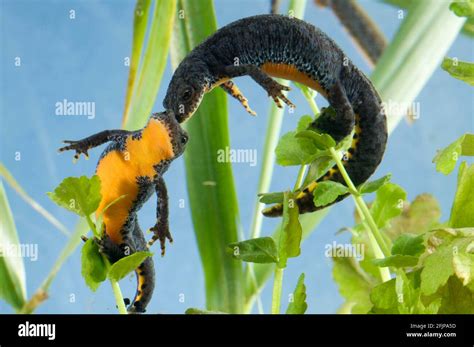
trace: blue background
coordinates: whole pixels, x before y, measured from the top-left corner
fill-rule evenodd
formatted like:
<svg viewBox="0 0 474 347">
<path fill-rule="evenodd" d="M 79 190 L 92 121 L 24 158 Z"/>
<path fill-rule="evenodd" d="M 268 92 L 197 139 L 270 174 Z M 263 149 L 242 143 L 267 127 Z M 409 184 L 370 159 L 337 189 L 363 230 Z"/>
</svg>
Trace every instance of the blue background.
<svg viewBox="0 0 474 347">
<path fill-rule="evenodd" d="M 91 151 L 91 160 L 71 164 L 72 153 L 57 155 L 56 150 L 63 139 L 78 139 L 102 130 L 120 127 L 128 74 L 124 60 L 131 52 L 133 1 L 1 1 L 1 98 L 0 159 L 30 195 L 72 230 L 77 220 L 75 216 L 52 203 L 44 193 L 51 190 L 66 176 L 92 175 L 100 150 Z M 420 193 L 431 192 L 441 203 L 444 219 L 448 217 L 455 186 L 455 174 L 446 177 L 436 172 L 431 162 L 436 150 L 445 146 L 462 134 L 473 129 L 473 96 L 471 87 L 451 77 L 438 68 L 417 99 L 421 106 L 421 118 L 411 127 L 403 120 L 390 138 L 386 155 L 375 177 L 391 172 L 394 180 L 406 189 L 410 200 Z M 155 256 L 157 272 L 157 288 L 148 312 L 181 313 L 188 307 L 205 308 L 204 280 L 189 210 L 178 206 L 180 198 L 187 200 L 183 160 L 179 158 L 165 175 L 170 195 L 170 220 L 175 244 L 168 246 L 166 258 Z M 331 260 L 324 256 L 325 245 L 333 242 L 347 242 L 349 234 L 334 235 L 340 228 L 352 225 L 353 202 L 349 198 L 331 210 L 330 214 L 302 246 L 302 256 L 290 261 L 284 279 L 283 298 L 291 293 L 300 273 L 306 272 L 309 313 L 334 313 L 343 301 L 331 276 Z M 269 104 L 265 92 L 247 77 L 237 82 L 259 117 L 251 118 L 235 100 L 229 100 L 229 118 L 232 148 L 258 149 L 258 165 L 233 164 L 243 229 L 247 236 L 252 216 Z M 61 269 L 50 290 L 50 299 L 38 308 L 38 313 L 111 313 L 117 310 L 108 282 L 92 294 L 80 276 L 80 253 L 78 249 Z M 25 259 L 28 295 L 32 294 L 47 274 L 67 239 L 16 195 L 14 191 L 6 187 L 21 242 L 39 244 L 39 259 L 35 262 Z M 332 12 L 318 8 L 309 0 L 304 19 L 318 26 L 332 37 L 365 73 L 371 72 Z M 269 12 L 269 0 L 230 1 L 218 0 L 215 7 L 220 27 L 239 18 Z M 373 1 L 363 1 L 362 5 L 377 22 L 388 39 L 392 38 L 400 24 L 396 8 Z M 64 99 L 75 101 L 92 101 L 96 103 L 96 118 L 90 121 L 84 116 L 55 116 L 55 103 Z M 446 55 L 469 61 L 474 61 L 473 42 L 460 35 Z M 293 184 L 296 174 L 295 169 L 276 167 L 271 190 L 280 190 Z M 140 212 L 142 229 L 154 225 L 155 197 Z M 159 111 L 172 72 L 168 65 L 153 111 Z M 130 276 L 121 282 L 124 296 L 132 298 L 135 291 L 135 277 Z M 298 105 L 297 116 L 310 111 L 300 94 L 293 91 L 289 96 Z M 271 285 L 267 285 L 262 295 L 265 312 L 270 311 Z M 295 127 L 295 115 L 285 114 L 283 133 Z M 266 235 L 273 231 L 276 221 L 265 220 L 262 231 Z M 0 312 L 13 312 L 6 303 L 0 301 Z M 21 57 L 21 67 L 14 67 L 14 57 Z M 76 19 L 69 19 L 69 9 L 75 9 Z M 16 151 L 21 152 L 21 161 L 14 160 Z M 185 302 L 180 302 L 180 294 L 184 294 Z M 72 293 L 76 302 L 68 301 Z"/>
</svg>

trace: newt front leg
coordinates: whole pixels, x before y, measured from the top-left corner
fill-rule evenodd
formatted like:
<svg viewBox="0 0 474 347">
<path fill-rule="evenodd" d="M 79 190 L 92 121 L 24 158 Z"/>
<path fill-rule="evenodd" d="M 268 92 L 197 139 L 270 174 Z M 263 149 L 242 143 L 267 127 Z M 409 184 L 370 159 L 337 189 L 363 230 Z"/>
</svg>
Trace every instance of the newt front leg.
<svg viewBox="0 0 474 347">
<path fill-rule="evenodd" d="M 69 144 L 61 148 L 57 151 L 62 152 L 68 150 L 75 150 L 76 152 L 73 159 L 79 160 L 80 154 L 84 154 L 87 159 L 88 157 L 88 150 L 101 145 L 105 143 L 110 141 L 115 140 L 120 137 L 128 136 L 132 132 L 125 130 L 118 129 L 116 130 L 106 130 L 77 141 L 65 140 L 64 143 Z"/>
<path fill-rule="evenodd" d="M 282 108 L 281 100 L 291 107 L 295 109 L 295 105 L 283 94 L 283 91 L 289 91 L 290 88 L 281 84 L 277 82 L 259 68 L 258 66 L 250 64 L 246 65 L 241 65 L 233 66 L 235 65 L 226 66 L 223 70 L 223 74 L 231 78 L 236 77 L 247 75 L 249 76 L 267 91 L 268 95 L 273 98 L 274 101 L 279 108 Z"/>
</svg>

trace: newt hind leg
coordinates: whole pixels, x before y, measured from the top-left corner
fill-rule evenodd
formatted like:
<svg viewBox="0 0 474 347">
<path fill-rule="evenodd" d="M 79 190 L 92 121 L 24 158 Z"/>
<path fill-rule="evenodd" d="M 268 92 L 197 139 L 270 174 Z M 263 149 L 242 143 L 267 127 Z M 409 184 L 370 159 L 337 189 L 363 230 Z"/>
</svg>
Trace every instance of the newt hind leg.
<svg viewBox="0 0 474 347">
<path fill-rule="evenodd" d="M 248 102 L 247 98 L 243 95 L 237 86 L 230 80 L 220 85 L 220 87 L 230 95 L 236 99 L 240 102 L 247 112 L 253 116 L 256 116 L 256 112 L 251 109 L 248 103 Z"/>
</svg>

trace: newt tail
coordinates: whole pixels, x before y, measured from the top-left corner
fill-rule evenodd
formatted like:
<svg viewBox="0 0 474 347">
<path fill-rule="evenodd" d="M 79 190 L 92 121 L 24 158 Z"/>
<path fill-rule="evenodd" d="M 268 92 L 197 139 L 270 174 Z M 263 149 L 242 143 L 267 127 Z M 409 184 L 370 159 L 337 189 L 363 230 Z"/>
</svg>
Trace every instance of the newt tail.
<svg viewBox="0 0 474 347">
<path fill-rule="evenodd" d="M 373 173 L 381 161 L 386 146 L 387 136 L 386 118 L 379 95 L 369 80 L 345 55 L 335 42 L 320 30 L 310 24 L 298 19 L 279 15 L 260 15 L 242 19 L 223 27 L 199 45 L 180 63 L 173 76 L 164 101 L 164 108 L 174 111 L 180 123 L 190 118 L 199 105 L 204 94 L 219 86 L 242 103 L 249 113 L 253 112 L 247 104 L 247 100 L 230 80 L 240 76 L 248 75 L 268 92 L 278 106 L 283 102 L 290 106 L 294 106 L 282 92 L 289 89 L 276 82 L 272 77 L 282 78 L 301 83 L 315 90 L 328 100 L 330 107 L 322 111 L 320 117 L 311 124 L 311 128 L 329 134 L 338 142 L 353 132 L 352 144 L 345 156 L 343 163 L 354 184 L 358 185 L 366 181 Z M 332 180 L 344 184 L 344 180 L 335 165 L 326 175 L 304 187 L 296 199 L 301 213 L 311 212 L 325 207 L 314 207 L 312 192 L 321 180 Z M 280 216 L 282 212 L 282 205 L 276 205 L 263 211 L 266 216 Z"/>
</svg>

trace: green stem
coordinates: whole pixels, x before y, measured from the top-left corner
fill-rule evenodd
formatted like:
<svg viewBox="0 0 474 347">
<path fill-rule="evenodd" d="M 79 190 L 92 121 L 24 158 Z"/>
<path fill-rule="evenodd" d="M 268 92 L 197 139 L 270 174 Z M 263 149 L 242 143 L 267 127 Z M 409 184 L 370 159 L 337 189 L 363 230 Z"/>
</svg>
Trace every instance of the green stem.
<svg viewBox="0 0 474 347">
<path fill-rule="evenodd" d="M 85 217 L 88 225 L 91 230 L 95 236 L 100 238 L 100 236 L 97 231 L 96 228 L 96 227 L 91 218 L 90 215 L 86 215 Z"/>
<path fill-rule="evenodd" d="M 305 89 L 302 89 L 303 94 L 309 104 L 310 107 L 313 113 L 316 118 L 319 116 L 320 112 L 320 111 L 314 99 L 314 98 L 313 94 L 312 96 L 308 88 L 303 88 Z"/>
<path fill-rule="evenodd" d="M 113 280 L 110 280 L 116 302 L 118 308 L 119 314 L 127 314 L 127 309 L 126 309 L 122 293 L 119 285 L 117 281 Z"/>
<path fill-rule="evenodd" d="M 284 269 L 280 268 L 276 265 L 275 270 L 273 288 L 272 298 L 271 313 L 274 314 L 279 314 L 280 312 L 281 298 L 282 286 Z"/>
<path fill-rule="evenodd" d="M 305 174 L 307 167 L 307 165 L 302 165 L 299 170 L 296 182 L 295 183 L 293 191 L 294 191 L 298 190 L 301 186 L 303 182 Z"/>
<path fill-rule="evenodd" d="M 357 210 L 366 227 L 371 245 L 374 251 L 376 258 L 384 258 L 389 256 L 390 252 L 367 206 L 347 173 L 338 153 L 332 146 L 329 150 L 338 168 L 354 199 Z M 379 269 L 383 283 L 391 279 L 390 272 L 388 268 L 379 268 Z"/>
</svg>

